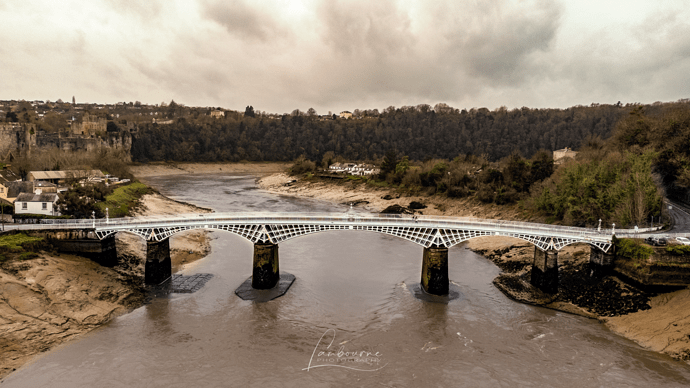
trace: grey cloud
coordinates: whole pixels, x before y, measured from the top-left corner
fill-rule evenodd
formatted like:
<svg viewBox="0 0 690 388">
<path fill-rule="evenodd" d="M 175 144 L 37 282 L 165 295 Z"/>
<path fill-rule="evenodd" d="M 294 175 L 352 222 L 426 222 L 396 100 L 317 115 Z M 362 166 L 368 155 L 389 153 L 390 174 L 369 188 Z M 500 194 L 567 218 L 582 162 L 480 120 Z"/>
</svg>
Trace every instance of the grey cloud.
<svg viewBox="0 0 690 388">
<path fill-rule="evenodd" d="M 395 2 L 388 0 L 373 2 L 324 2 L 319 5 L 318 16 L 321 27 L 321 39 L 334 50 L 347 55 L 364 52 L 380 56 L 403 54 L 417 43 L 416 38 L 410 29 L 411 23 L 411 17 L 403 10 L 398 8 Z"/>
<path fill-rule="evenodd" d="M 202 2 L 203 16 L 221 25 L 232 35 L 236 35 L 241 38 L 248 38 L 262 41 L 266 41 L 280 34 L 282 30 L 271 16 L 271 10 L 264 10 L 262 11 L 247 4 L 241 0 L 229 1 L 217 1 L 211 0 Z"/>
<path fill-rule="evenodd" d="M 86 34 L 82 31 L 76 31 L 76 35 L 70 42 L 70 50 L 72 55 L 76 56 L 81 57 L 86 54 L 86 47 L 87 43 L 86 38 Z"/>
<path fill-rule="evenodd" d="M 310 0 L 300 6 L 283 9 L 286 1 L 261 2 L 245 0 L 148 1 L 104 0 L 84 9 L 91 23 L 74 23 L 69 13 L 48 17 L 58 30 L 25 27 L 9 37 L 0 50 L 14 59 L 0 59 L 9 97 L 22 97 L 30 83 L 35 90 L 65 90 L 53 93 L 59 96 L 101 95 L 100 100 L 176 101 L 191 105 L 209 105 L 240 109 L 249 104 L 257 109 L 280 113 L 313 107 L 320 112 L 444 102 L 456 107 L 489 106 L 569 106 L 577 103 L 664 100 L 686 97 L 690 86 L 690 29 L 685 12 L 656 14 L 629 30 L 625 21 L 621 30 L 594 31 L 579 20 L 574 24 L 560 2 L 532 0 L 443 1 L 399 0 L 366 1 Z M 0 1 L 0 16 L 13 17 L 15 7 L 23 16 L 38 13 L 42 6 Z M 39 80 L 35 74 L 51 74 Z M 560 28 L 569 28 L 561 35 Z"/>
<path fill-rule="evenodd" d="M 516 2 L 497 0 L 480 4 L 463 2 L 439 3 L 426 3 L 415 9 L 392 2 L 363 3 L 323 2 L 318 9 L 319 35 L 327 49 L 317 55 L 309 77 L 319 80 L 314 82 L 334 101 L 368 98 L 373 100 L 394 99 L 416 104 L 420 101 L 458 101 L 489 88 L 516 87 L 534 78 L 543 70 L 539 54 L 550 51 L 559 26 L 561 7 L 550 2 L 538 1 Z"/>
<path fill-rule="evenodd" d="M 457 8 L 453 9 L 440 9 L 436 13 L 443 22 L 445 46 L 441 60 L 451 65 L 455 65 L 461 68 L 470 76 L 483 78 L 494 84 L 514 85 L 523 82 L 527 74 L 533 70 L 532 65 L 529 61 L 530 55 L 538 51 L 547 51 L 557 32 L 559 24 L 561 9 L 556 3 L 539 1 L 533 2 L 524 2 L 514 5 L 506 1 L 493 1 L 474 9 Z M 463 13 L 460 17 L 453 18 L 453 13 Z"/>
<path fill-rule="evenodd" d="M 227 53 L 221 51 L 226 45 L 222 41 L 210 45 L 208 35 L 192 36 L 177 35 L 168 57 L 155 61 L 148 60 L 145 56 L 141 56 L 136 53 L 130 53 L 124 55 L 128 65 L 158 89 L 172 94 L 163 97 L 168 102 L 171 98 L 180 103 L 189 103 L 189 101 L 206 101 L 211 105 L 219 105 L 227 91 L 237 92 L 233 84 L 233 79 L 240 78 L 237 73 L 238 69 L 232 67 Z"/>
<path fill-rule="evenodd" d="M 140 18 L 149 21 L 153 18 L 157 17 L 161 14 L 163 6 L 166 3 L 159 0 L 134 1 L 128 0 L 104 0 L 105 4 L 109 6 L 109 8 L 116 12 L 127 15 L 128 14 L 135 15 Z"/>
<path fill-rule="evenodd" d="M 556 73 L 555 77 L 569 81 L 573 89 L 571 93 L 575 92 L 590 100 L 598 102 L 615 102 L 619 100 L 626 102 L 651 102 L 647 96 L 651 96 L 655 100 L 668 101 L 686 97 L 690 86 L 690 27 L 685 20 L 672 13 L 655 15 L 632 27 L 629 34 L 617 38 L 612 32 L 599 31 L 595 39 L 586 39 L 578 46 L 568 48 L 568 54 L 556 60 L 562 70 Z"/>
</svg>

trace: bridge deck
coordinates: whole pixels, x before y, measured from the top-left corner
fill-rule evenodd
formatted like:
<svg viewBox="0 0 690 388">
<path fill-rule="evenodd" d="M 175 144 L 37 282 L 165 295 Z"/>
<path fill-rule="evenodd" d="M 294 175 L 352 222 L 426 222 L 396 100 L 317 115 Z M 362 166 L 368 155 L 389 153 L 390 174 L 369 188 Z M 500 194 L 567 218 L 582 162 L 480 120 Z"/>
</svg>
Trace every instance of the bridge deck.
<svg viewBox="0 0 690 388">
<path fill-rule="evenodd" d="M 577 242 L 586 242 L 607 251 L 611 245 L 612 229 L 598 231 L 593 229 L 522 222 L 494 220 L 466 217 L 391 215 L 385 214 L 333 213 L 207 213 L 165 216 L 88 220 L 44 220 L 42 224 L 26 225 L 26 228 L 40 228 L 93 229 L 100 238 L 122 231 L 135 233 L 148 240 L 161 240 L 185 230 L 202 228 L 226 230 L 240 235 L 253 242 L 268 241 L 276 243 L 305 234 L 331 230 L 357 230 L 372 231 L 397 236 L 427 247 L 433 245 L 451 246 L 474 237 L 492 235 L 517 237 L 531 242 L 541 249 L 559 249 L 566 245 Z"/>
</svg>

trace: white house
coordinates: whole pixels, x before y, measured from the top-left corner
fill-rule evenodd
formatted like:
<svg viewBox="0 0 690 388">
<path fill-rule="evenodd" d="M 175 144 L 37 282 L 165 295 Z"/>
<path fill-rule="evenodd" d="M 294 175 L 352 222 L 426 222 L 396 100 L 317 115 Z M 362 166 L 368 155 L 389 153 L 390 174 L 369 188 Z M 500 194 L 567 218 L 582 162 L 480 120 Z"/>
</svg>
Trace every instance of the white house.
<svg viewBox="0 0 690 388">
<path fill-rule="evenodd" d="M 52 216 L 56 216 L 60 215 L 56 205 L 59 196 L 55 193 L 40 193 L 40 190 L 38 194 L 30 193 L 22 193 L 18 195 L 14 202 L 15 214 L 36 214 Z"/>
<path fill-rule="evenodd" d="M 567 147 L 566 148 L 559 150 L 557 150 L 553 151 L 553 156 L 554 164 L 560 164 L 564 162 L 566 160 L 563 158 L 569 158 L 574 159 L 578 152 L 574 151 Z"/>
<path fill-rule="evenodd" d="M 343 164 L 338 162 L 338 163 L 331 164 L 329 167 L 329 171 L 334 172 L 342 172 L 343 170 Z"/>
</svg>

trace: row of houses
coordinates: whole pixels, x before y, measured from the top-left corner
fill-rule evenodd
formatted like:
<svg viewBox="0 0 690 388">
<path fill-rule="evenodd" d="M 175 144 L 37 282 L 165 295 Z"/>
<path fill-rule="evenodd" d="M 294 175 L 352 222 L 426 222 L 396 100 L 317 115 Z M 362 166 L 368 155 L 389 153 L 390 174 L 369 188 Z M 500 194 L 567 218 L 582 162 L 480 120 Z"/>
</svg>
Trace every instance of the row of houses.
<svg viewBox="0 0 690 388">
<path fill-rule="evenodd" d="M 119 181 L 119 179 L 106 176 L 99 170 L 41 171 L 33 171 L 29 172 L 25 181 L 21 180 L 9 170 L 5 169 L 0 172 L 0 204 L 4 206 L 13 206 L 15 215 L 28 214 L 51 216 L 60 216 L 57 204 L 59 197 L 57 193 L 68 190 L 67 184 L 76 180 L 85 183 L 101 182 L 110 178 L 115 181 Z"/>
<path fill-rule="evenodd" d="M 335 163 L 330 165 L 329 166 L 329 172 L 334 173 L 365 176 L 366 175 L 374 175 L 379 173 L 381 169 L 371 164 L 344 163 Z"/>
</svg>

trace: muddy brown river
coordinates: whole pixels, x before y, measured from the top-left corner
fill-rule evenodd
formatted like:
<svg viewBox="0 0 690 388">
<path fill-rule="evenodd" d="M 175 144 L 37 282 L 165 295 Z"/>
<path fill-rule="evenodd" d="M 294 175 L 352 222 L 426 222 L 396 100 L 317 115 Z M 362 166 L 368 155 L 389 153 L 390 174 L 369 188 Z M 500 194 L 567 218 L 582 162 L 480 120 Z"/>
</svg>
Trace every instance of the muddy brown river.
<svg viewBox="0 0 690 388">
<path fill-rule="evenodd" d="M 318 233 L 279 244 L 280 268 L 298 278 L 285 296 L 266 303 L 243 302 L 233 292 L 251 274 L 252 244 L 227 232 L 213 231 L 212 254 L 184 270 L 184 274 L 206 273 L 214 276 L 196 293 L 159 296 L 140 308 L 71 343 L 47 353 L 6 378 L 1 387 L 392 387 L 686 387 L 690 385 L 690 365 L 642 348 L 608 330 L 597 321 L 513 302 L 498 291 L 491 283 L 500 270 L 489 261 L 460 245 L 449 250 L 449 276 L 461 297 L 446 304 L 425 302 L 416 298 L 410 289 L 419 283 L 423 248 L 404 240 L 373 233 L 345 231 Z M 168 196 L 219 211 L 347 211 L 347 207 L 310 200 L 278 196 L 257 190 L 252 176 L 240 175 L 152 177 L 146 180 Z"/>
</svg>

